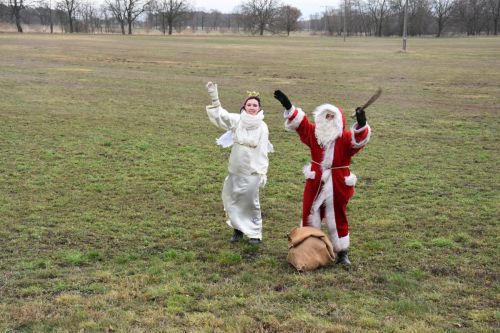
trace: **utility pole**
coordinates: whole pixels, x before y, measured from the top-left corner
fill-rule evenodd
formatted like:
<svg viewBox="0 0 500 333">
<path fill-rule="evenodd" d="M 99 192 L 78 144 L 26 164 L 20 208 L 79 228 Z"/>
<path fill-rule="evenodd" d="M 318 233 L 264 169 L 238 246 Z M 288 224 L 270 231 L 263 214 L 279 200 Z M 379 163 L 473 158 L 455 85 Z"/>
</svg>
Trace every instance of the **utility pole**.
<svg viewBox="0 0 500 333">
<path fill-rule="evenodd" d="M 407 33 L 407 12 L 408 0 L 405 0 L 404 12 L 403 29 L 403 51 L 406 52 Z"/>
</svg>

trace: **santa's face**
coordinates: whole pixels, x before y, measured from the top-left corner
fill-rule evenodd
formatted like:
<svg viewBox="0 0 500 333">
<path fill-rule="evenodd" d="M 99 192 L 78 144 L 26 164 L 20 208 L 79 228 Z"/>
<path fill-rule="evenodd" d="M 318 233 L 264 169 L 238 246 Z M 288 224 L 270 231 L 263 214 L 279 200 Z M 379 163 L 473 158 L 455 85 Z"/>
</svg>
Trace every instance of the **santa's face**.
<svg viewBox="0 0 500 333">
<path fill-rule="evenodd" d="M 260 111 L 260 105 L 258 100 L 254 99 L 251 99 L 247 100 L 244 106 L 244 109 L 247 114 L 254 116 Z"/>
<path fill-rule="evenodd" d="M 339 116 L 335 112 L 327 110 L 323 115 L 319 115 L 316 119 L 315 135 L 319 144 L 322 146 L 326 146 L 330 142 L 334 140 L 340 136 L 343 128 L 339 127 L 339 123 L 335 118 Z"/>
<path fill-rule="evenodd" d="M 335 119 L 335 115 L 330 113 L 326 113 L 325 118 L 328 121 L 333 121 Z"/>
</svg>

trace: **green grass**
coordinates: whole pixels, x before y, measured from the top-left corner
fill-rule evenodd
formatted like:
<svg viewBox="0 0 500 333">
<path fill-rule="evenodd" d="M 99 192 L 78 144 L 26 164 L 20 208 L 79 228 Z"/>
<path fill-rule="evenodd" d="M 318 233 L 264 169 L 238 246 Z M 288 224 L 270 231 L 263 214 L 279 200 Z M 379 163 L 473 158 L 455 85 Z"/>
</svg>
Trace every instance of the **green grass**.
<svg viewBox="0 0 500 333">
<path fill-rule="evenodd" d="M 117 332 L 454 332 L 489 332 L 499 330 L 499 172 L 500 38 L 409 39 L 407 54 L 400 53 L 400 39 L 369 39 L 301 38 L 112 36 L 0 34 L 0 331 L 40 332 L 103 332 L 111 325 Z M 348 113 L 363 102 L 380 86 L 385 90 L 381 98 L 366 113 L 374 134 L 367 148 L 354 158 L 352 169 L 358 176 L 357 192 L 349 206 L 352 269 L 346 270 L 333 266 L 300 275 L 286 261 L 288 232 L 299 223 L 303 182 L 302 167 L 308 160 L 308 151 L 293 133 L 284 132 L 280 105 L 271 96 L 278 87 L 310 115 L 314 107 L 326 101 L 343 107 Z M 264 243 L 259 247 L 228 242 L 233 232 L 226 226 L 220 195 L 230 153 L 213 144 L 221 133 L 209 123 L 204 107 L 209 100 L 203 85 L 209 80 L 217 81 L 223 107 L 236 112 L 247 90 L 260 90 L 275 153 L 271 155 L 267 186 L 261 192 L 264 221 Z"/>
</svg>

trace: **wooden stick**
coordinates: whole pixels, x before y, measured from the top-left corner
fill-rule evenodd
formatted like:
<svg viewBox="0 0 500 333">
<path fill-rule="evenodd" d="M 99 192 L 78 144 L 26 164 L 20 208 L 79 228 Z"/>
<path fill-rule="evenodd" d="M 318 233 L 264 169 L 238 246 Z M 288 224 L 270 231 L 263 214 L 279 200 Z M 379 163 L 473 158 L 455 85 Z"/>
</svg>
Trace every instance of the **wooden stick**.
<svg viewBox="0 0 500 333">
<path fill-rule="evenodd" d="M 360 108 L 364 110 L 366 108 L 376 101 L 380 96 L 382 92 L 382 90 L 383 89 L 379 88 L 378 89 L 375 93 L 375 94 Z M 354 112 L 351 116 L 351 118 L 355 118 L 356 114 L 356 112 Z"/>
</svg>

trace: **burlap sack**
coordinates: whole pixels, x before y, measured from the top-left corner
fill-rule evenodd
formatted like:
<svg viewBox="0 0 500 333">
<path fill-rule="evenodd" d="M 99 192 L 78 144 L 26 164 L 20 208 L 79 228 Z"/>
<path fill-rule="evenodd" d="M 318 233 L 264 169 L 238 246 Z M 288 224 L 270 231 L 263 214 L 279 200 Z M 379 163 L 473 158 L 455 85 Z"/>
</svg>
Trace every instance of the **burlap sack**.
<svg viewBox="0 0 500 333">
<path fill-rule="evenodd" d="M 287 261 L 300 271 L 309 271 L 326 265 L 332 262 L 335 257 L 332 244 L 326 235 L 319 229 L 311 227 L 297 227 L 292 230 L 288 236 L 288 242 L 289 250 L 287 258 Z"/>
</svg>

